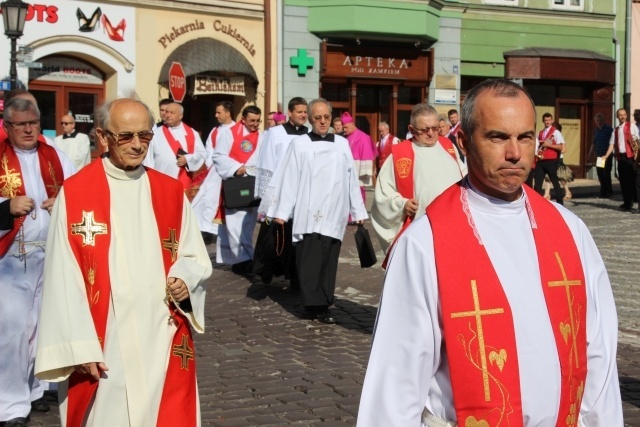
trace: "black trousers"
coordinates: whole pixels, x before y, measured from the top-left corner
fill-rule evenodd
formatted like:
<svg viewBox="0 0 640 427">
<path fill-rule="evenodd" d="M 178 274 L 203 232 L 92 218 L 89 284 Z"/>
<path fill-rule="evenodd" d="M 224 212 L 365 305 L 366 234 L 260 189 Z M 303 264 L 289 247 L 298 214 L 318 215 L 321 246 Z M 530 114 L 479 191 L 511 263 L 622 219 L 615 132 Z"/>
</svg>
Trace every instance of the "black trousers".
<svg viewBox="0 0 640 427">
<path fill-rule="evenodd" d="M 618 177 L 620 184 L 623 200 L 624 208 L 628 209 L 632 207 L 635 191 L 636 193 L 636 176 L 633 159 L 625 157 L 621 157 L 625 155 L 623 153 L 622 156 L 617 159 L 618 167 Z"/>
<path fill-rule="evenodd" d="M 611 174 L 613 159 L 611 155 L 606 160 L 604 168 L 596 168 L 597 172 L 598 179 L 600 184 L 600 197 L 608 197 L 613 194 Z"/>
<path fill-rule="evenodd" d="M 553 185 L 556 202 L 563 206 L 564 192 L 558 180 L 557 171 L 559 163 L 558 159 L 552 160 L 541 160 L 537 162 L 535 172 L 535 191 L 542 195 L 543 195 L 543 188 L 542 190 L 545 175 L 548 175 L 550 180 Z"/>
<path fill-rule="evenodd" d="M 273 222 L 267 223 L 265 222 L 261 223 L 259 232 L 255 247 L 253 263 L 253 272 L 262 277 L 269 278 L 283 275 L 293 283 L 297 283 L 297 278 L 295 262 L 295 252 L 292 245 L 292 227 L 293 221 L 291 219 L 283 225 Z"/>
<path fill-rule="evenodd" d="M 295 244 L 296 260 L 302 302 L 305 307 L 326 306 L 333 304 L 334 295 L 341 241 L 333 238 L 315 233 L 304 235 L 303 240 Z"/>
</svg>

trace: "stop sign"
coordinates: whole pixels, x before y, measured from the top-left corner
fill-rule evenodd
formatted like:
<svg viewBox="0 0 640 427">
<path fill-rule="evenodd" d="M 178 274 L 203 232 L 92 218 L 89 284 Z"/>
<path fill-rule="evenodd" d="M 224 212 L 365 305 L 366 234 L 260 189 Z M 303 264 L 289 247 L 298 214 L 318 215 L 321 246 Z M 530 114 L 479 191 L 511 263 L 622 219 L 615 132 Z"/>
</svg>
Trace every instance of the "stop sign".
<svg viewBox="0 0 640 427">
<path fill-rule="evenodd" d="M 181 102 L 183 101 L 187 91 L 186 84 L 186 76 L 184 70 L 182 66 L 179 62 L 172 62 L 171 66 L 169 70 L 169 90 L 172 97 L 175 102 Z"/>
</svg>

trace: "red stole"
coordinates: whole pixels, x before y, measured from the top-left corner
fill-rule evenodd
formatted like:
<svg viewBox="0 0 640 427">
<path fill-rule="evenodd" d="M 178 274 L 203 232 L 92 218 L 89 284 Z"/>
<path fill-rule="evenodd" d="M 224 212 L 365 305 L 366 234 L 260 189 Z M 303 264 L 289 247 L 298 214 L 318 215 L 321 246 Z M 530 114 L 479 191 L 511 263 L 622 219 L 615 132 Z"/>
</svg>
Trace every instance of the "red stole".
<svg viewBox="0 0 640 427">
<path fill-rule="evenodd" d="M 182 147 L 179 141 L 174 138 L 174 137 L 166 125 L 161 127 L 164 135 L 175 156 L 177 156 L 179 151 Z M 195 150 L 195 134 L 192 128 L 187 125 L 182 123 L 186 132 L 186 140 L 187 148 L 186 152 L 189 154 L 193 154 Z M 186 192 L 191 186 L 192 180 L 192 173 L 187 171 L 186 164 L 185 167 L 180 167 L 179 173 L 177 179 L 183 184 L 183 188 Z"/>
<path fill-rule="evenodd" d="M 459 122 L 451 128 L 447 136 L 452 135 L 456 137 L 457 138 L 459 130 L 461 126 L 461 121 L 457 121 Z"/>
<path fill-rule="evenodd" d="M 229 157 L 243 164 L 247 162 L 257 148 L 259 136 L 259 132 L 250 132 L 248 135 L 244 136 L 244 124 L 240 121 L 234 125 L 231 129 L 232 134 L 234 139 L 233 144 L 229 153 Z"/>
<path fill-rule="evenodd" d="M 199 191 L 199 187 L 202 185 L 210 170 L 206 168 L 206 164 L 204 164 L 199 170 L 194 172 L 192 181 L 191 185 L 191 189 L 195 190 L 195 192 Z M 216 142 L 219 126 L 212 130 L 209 136 L 211 140 L 212 144 L 212 148 L 215 149 Z"/>
<path fill-rule="evenodd" d="M 633 158 L 633 149 L 631 143 L 632 139 L 631 130 L 631 123 L 627 121 L 623 124 L 617 127 L 614 131 L 614 150 L 617 160 L 623 154 L 628 158 Z M 623 126 L 623 131 L 625 143 L 626 152 L 624 153 L 620 153 L 618 131 L 620 126 Z"/>
<path fill-rule="evenodd" d="M 378 143 L 379 161 L 378 168 L 381 168 L 384 163 L 389 156 L 392 152 L 393 141 L 395 137 L 391 134 L 389 134 L 385 143 L 383 145 L 382 140 Z"/>
<path fill-rule="evenodd" d="M 65 183 L 67 223 L 70 244 L 85 281 L 88 302 L 99 342 L 104 349 L 111 285 L 109 270 L 110 223 L 110 192 L 102 161 L 92 163 Z M 171 347 L 159 413 L 157 426 L 184 425 L 196 425 L 196 380 L 193 344 L 187 318 L 177 311 L 172 303 L 168 310 L 177 327 Z M 152 169 L 147 169 L 153 207 L 158 227 L 158 244 L 162 246 L 164 269 L 166 274 L 175 260 L 182 224 L 183 191 L 180 183 Z M 67 425 L 71 427 L 81 426 L 99 384 L 88 376 L 74 373 L 69 378 Z"/>
<path fill-rule="evenodd" d="M 11 198 L 17 196 L 26 195 L 26 191 L 20 164 L 19 159 L 12 145 L 5 139 L 0 141 L 0 196 L 7 198 Z M 37 142 L 37 153 L 39 161 L 41 176 L 45 186 L 46 193 L 49 198 L 56 197 L 64 179 L 64 174 L 60 160 L 56 151 L 54 148 L 45 143 Z M 25 220 L 27 216 L 22 216 L 14 219 L 13 229 L 0 238 L 0 257 L 3 257 L 13 243 L 18 232 Z"/>
<path fill-rule="evenodd" d="M 426 213 L 431 223 L 445 341 L 458 425 L 496 425 L 523 426 L 522 404 L 516 339 L 511 308 L 492 263 L 473 226 L 466 199 L 466 188 L 459 184 L 449 188 L 427 208 Z M 569 228 L 556 208 L 528 187 L 523 186 L 540 268 L 541 283 L 554 335 L 561 368 L 561 385 L 557 427 L 576 426 L 586 377 L 586 296 L 584 275 L 580 256 Z M 460 259 L 473 261 L 460 263 Z"/>
<path fill-rule="evenodd" d="M 456 153 L 456 149 L 453 144 L 453 142 L 449 138 L 445 136 L 439 135 L 438 137 L 438 141 L 443 148 L 450 154 L 456 163 L 457 163 L 458 159 Z"/>
<path fill-rule="evenodd" d="M 538 138 L 541 144 L 547 139 L 551 139 L 555 145 L 555 137 L 554 135 L 556 130 L 554 126 L 551 126 L 546 134 L 547 138 L 543 139 L 543 135 L 545 134 L 545 129 L 541 130 Z M 542 151 L 543 155 L 543 160 L 556 160 L 559 156 L 559 152 L 553 149 L 547 148 Z"/>
</svg>

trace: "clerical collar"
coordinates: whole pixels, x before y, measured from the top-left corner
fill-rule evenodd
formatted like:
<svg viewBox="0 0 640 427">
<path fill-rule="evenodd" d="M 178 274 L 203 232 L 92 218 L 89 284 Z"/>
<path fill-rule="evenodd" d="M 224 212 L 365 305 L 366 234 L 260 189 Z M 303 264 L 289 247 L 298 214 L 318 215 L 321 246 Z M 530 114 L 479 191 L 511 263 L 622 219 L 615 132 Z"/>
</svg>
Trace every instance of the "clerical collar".
<svg viewBox="0 0 640 427">
<path fill-rule="evenodd" d="M 327 133 L 324 137 L 312 131 L 308 133 L 309 138 L 314 142 L 319 141 L 335 142 L 335 135 L 331 133 Z"/>
<path fill-rule="evenodd" d="M 304 125 L 296 127 L 290 122 L 286 122 L 286 123 L 282 125 L 288 135 L 303 135 L 307 133 L 308 132 L 308 128 Z"/>
<path fill-rule="evenodd" d="M 490 196 L 482 192 L 472 184 L 469 178 L 465 177 L 462 184 L 469 188 L 468 195 L 469 202 L 472 207 L 486 213 L 495 214 L 502 214 L 506 215 L 513 214 L 520 214 L 525 208 L 525 199 L 526 195 L 523 188 L 520 198 L 512 202 L 507 201 Z"/>
<path fill-rule="evenodd" d="M 63 134 L 63 139 L 71 138 L 75 138 L 78 134 L 78 132 L 79 131 L 75 130 L 70 134 Z"/>
<path fill-rule="evenodd" d="M 165 124 L 166 127 L 170 129 L 176 129 L 176 130 L 182 127 L 182 123 L 181 121 L 178 125 L 174 126 L 173 127 L 168 125 L 169 124 Z"/>
<path fill-rule="evenodd" d="M 102 159 L 102 160 L 105 171 L 108 176 L 118 180 L 125 181 L 129 181 L 139 179 L 145 172 L 145 168 L 141 165 L 136 168 L 132 170 L 124 170 L 117 167 L 112 163 L 108 156 Z"/>
</svg>

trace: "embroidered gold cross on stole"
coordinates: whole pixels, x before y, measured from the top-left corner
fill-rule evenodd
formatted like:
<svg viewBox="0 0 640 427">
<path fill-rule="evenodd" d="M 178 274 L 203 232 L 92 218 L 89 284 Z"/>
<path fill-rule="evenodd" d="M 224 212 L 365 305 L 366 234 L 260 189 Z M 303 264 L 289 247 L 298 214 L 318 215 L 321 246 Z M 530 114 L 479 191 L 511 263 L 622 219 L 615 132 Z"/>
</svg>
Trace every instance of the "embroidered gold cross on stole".
<svg viewBox="0 0 640 427">
<path fill-rule="evenodd" d="M 504 308 L 485 309 L 481 309 L 477 287 L 476 280 L 471 280 L 471 284 L 474 306 L 473 311 L 451 313 L 451 318 L 475 317 L 477 332 L 481 363 L 481 367 L 483 379 L 484 393 L 485 401 L 491 401 L 490 395 L 489 380 L 487 364 L 487 359 L 482 320 L 482 316 L 497 314 L 504 314 Z M 506 351 L 504 357 L 506 360 Z"/>
<path fill-rule="evenodd" d="M 83 211 L 82 215 L 83 219 L 81 223 L 71 223 L 71 234 L 76 235 L 81 235 L 83 239 L 83 246 L 90 245 L 95 247 L 95 236 L 98 234 L 108 234 L 107 224 L 94 222 L 94 211 L 87 212 Z"/>
<path fill-rule="evenodd" d="M 568 280 L 563 263 L 558 252 L 554 252 L 557 261 L 562 275 L 562 280 L 548 282 L 548 287 L 563 287 L 565 288 L 570 318 L 570 324 L 568 325 L 561 321 L 559 327 L 565 343 L 568 343 L 568 334 L 571 333 L 573 352 L 575 357 L 576 367 L 579 367 L 579 363 L 577 347 L 577 337 L 576 330 L 577 330 L 573 308 L 572 299 L 569 287 L 574 286 L 581 286 L 582 284 L 580 280 Z"/>
<path fill-rule="evenodd" d="M 162 240 L 162 248 L 168 250 L 171 254 L 171 258 L 172 262 L 175 262 L 179 243 L 176 239 L 176 229 L 169 228 L 170 234 L 168 238 Z"/>
<path fill-rule="evenodd" d="M 194 353 L 192 348 L 188 344 L 188 339 L 187 335 L 183 334 L 182 337 L 182 341 L 180 345 L 173 345 L 172 355 L 181 358 L 181 369 L 189 370 L 189 360 L 194 360 Z"/>
<path fill-rule="evenodd" d="M 9 169 L 8 163 L 8 159 L 6 153 L 2 156 L 2 168 L 4 172 L 3 175 L 0 175 L 0 195 L 5 198 L 12 198 L 16 196 L 18 189 L 22 186 L 22 181 L 19 173 L 14 171 L 16 169 Z"/>
<path fill-rule="evenodd" d="M 57 196 L 61 187 L 61 185 L 56 178 L 55 171 L 53 166 L 51 162 L 48 162 L 49 166 L 49 173 L 51 178 L 53 182 L 53 184 L 47 185 L 48 188 L 52 188 L 54 196 Z"/>
</svg>

